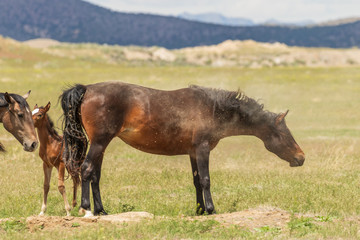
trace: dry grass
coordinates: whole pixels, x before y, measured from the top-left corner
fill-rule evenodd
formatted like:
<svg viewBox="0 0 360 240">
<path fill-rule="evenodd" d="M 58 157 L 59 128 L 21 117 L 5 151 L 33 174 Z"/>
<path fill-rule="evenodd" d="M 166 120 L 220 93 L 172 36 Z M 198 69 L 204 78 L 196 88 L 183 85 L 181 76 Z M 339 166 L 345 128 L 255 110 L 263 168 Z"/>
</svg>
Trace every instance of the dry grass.
<svg viewBox="0 0 360 240">
<path fill-rule="evenodd" d="M 100 59 L 98 63 L 91 60 L 72 60 L 65 58 L 38 57 L 41 59 L 30 62 L 5 59 L 0 71 L 1 90 L 23 94 L 31 88 L 32 94 L 29 99 L 30 106 L 52 102 L 50 115 L 59 128 L 60 106 L 56 105 L 58 97 L 64 87 L 74 83 L 88 83 L 111 80 L 119 80 L 164 89 L 174 89 L 193 84 L 235 90 L 239 87 L 249 95 L 264 103 L 266 109 L 276 112 L 291 109 L 286 122 L 308 158 L 302 168 L 290 168 L 287 163 L 267 152 L 260 141 L 253 137 L 236 137 L 224 139 L 211 154 L 210 172 L 212 181 L 212 191 L 217 213 L 232 213 L 264 206 L 272 206 L 293 216 L 284 228 L 265 226 L 248 229 L 235 224 L 225 227 L 216 220 L 194 221 L 186 219 L 195 215 L 195 191 L 192 182 L 189 160 L 187 156 L 166 157 L 139 152 L 116 139 L 108 147 L 103 164 L 101 188 L 105 209 L 113 214 L 129 211 L 146 211 L 155 215 L 155 219 L 140 224 L 116 226 L 100 224 L 91 228 L 74 228 L 68 231 L 36 231 L 30 235 L 22 218 L 38 214 L 41 206 L 42 186 L 43 179 L 40 159 L 37 154 L 23 152 L 21 146 L 1 127 L 0 132 L 1 140 L 9 152 L 0 156 L 0 218 L 14 217 L 16 219 L 1 224 L 0 233 L 4 239 L 74 238 L 79 239 L 105 238 L 109 239 L 128 238 L 218 238 L 222 239 L 237 238 L 251 239 L 264 238 L 301 238 L 308 239 L 331 238 L 358 238 L 360 207 L 359 173 L 360 155 L 360 113 L 359 109 L 360 73 L 359 68 L 310 68 L 298 67 L 286 68 L 242 69 L 234 67 L 154 66 L 130 67 L 106 64 Z M 48 215 L 60 216 L 65 215 L 62 199 L 56 188 L 56 175 L 54 171 L 49 196 Z M 67 180 L 66 185 L 70 199 L 71 182 Z M 71 213 L 77 216 L 77 208 Z"/>
</svg>

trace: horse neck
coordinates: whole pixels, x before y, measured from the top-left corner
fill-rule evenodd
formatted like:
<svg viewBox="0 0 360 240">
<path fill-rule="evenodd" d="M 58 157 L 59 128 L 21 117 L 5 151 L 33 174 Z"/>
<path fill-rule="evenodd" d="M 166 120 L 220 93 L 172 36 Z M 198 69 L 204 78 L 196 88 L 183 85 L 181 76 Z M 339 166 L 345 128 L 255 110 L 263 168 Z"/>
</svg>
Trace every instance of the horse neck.
<svg viewBox="0 0 360 240">
<path fill-rule="evenodd" d="M 227 122 L 223 122 L 221 123 L 221 127 L 219 128 L 221 132 L 220 135 L 222 135 L 222 137 L 236 136 L 241 135 L 255 135 L 254 132 L 253 128 L 251 128 L 240 122 L 235 120 L 234 120 Z"/>
<path fill-rule="evenodd" d="M 51 131 L 52 128 L 51 128 L 49 120 L 47 114 L 41 124 L 37 127 L 38 131 L 38 135 L 40 143 L 43 144 L 49 143 L 55 140 L 58 141 L 56 136 L 55 135 L 54 131 Z"/>
<path fill-rule="evenodd" d="M 2 120 L 5 114 L 8 110 L 7 107 L 0 107 L 0 122 L 3 122 L 3 120 Z"/>
<path fill-rule="evenodd" d="M 255 136 L 259 138 L 260 138 L 262 129 L 267 125 L 265 124 L 269 121 L 269 117 L 268 114 L 264 112 L 261 112 L 257 114 L 259 115 L 252 116 L 253 119 L 249 119 L 245 121 L 241 119 L 236 115 L 235 114 L 231 117 L 229 121 L 222 121 L 220 125 L 222 126 L 218 129 L 221 129 L 223 137 L 233 136 L 244 135 L 248 135 Z"/>
</svg>

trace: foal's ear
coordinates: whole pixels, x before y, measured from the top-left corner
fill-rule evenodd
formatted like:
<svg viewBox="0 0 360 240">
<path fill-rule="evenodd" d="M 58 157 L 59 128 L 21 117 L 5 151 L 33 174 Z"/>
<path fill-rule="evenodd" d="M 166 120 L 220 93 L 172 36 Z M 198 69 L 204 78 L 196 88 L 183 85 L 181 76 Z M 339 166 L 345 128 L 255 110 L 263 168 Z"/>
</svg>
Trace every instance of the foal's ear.
<svg viewBox="0 0 360 240">
<path fill-rule="evenodd" d="M 34 107 L 34 109 L 37 109 L 38 107 L 37 103 Z"/>
<path fill-rule="evenodd" d="M 277 116 L 275 122 L 276 125 L 280 124 L 283 120 L 284 122 L 284 119 L 288 113 L 290 111 L 288 110 L 284 113 L 282 113 Z"/>
<path fill-rule="evenodd" d="M 22 96 L 25 100 L 28 98 L 31 92 L 31 90 L 29 90 L 26 94 Z"/>
<path fill-rule="evenodd" d="M 49 101 L 48 103 L 44 108 L 46 113 L 50 108 L 51 106 L 51 104 Z"/>
</svg>

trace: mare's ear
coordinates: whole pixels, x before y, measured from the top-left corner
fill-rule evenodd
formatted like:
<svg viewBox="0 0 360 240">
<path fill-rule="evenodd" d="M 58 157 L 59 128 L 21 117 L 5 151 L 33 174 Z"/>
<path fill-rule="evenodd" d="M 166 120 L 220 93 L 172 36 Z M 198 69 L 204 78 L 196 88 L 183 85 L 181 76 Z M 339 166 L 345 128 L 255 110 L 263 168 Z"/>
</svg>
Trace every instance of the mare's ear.
<svg viewBox="0 0 360 240">
<path fill-rule="evenodd" d="M 10 104 L 14 104 L 15 102 L 15 100 L 7 93 L 9 92 L 5 92 L 4 96 L 7 103 Z"/>
<path fill-rule="evenodd" d="M 8 109 L 11 111 L 14 111 L 16 102 L 7 92 L 5 92 L 4 97 L 6 101 L 9 105 Z"/>
<path fill-rule="evenodd" d="M 34 107 L 34 109 L 37 109 L 38 107 L 37 103 Z"/>
<path fill-rule="evenodd" d="M 51 106 L 51 104 L 49 101 L 48 103 L 44 108 L 46 113 L 50 108 Z"/>
<path fill-rule="evenodd" d="M 277 116 L 275 120 L 275 124 L 277 125 L 281 123 L 283 120 L 284 122 L 284 119 L 288 113 L 290 111 L 288 110 L 284 113 L 282 113 Z"/>
<path fill-rule="evenodd" d="M 31 92 L 31 90 L 29 90 L 26 94 L 22 96 L 25 100 L 28 98 Z"/>
</svg>

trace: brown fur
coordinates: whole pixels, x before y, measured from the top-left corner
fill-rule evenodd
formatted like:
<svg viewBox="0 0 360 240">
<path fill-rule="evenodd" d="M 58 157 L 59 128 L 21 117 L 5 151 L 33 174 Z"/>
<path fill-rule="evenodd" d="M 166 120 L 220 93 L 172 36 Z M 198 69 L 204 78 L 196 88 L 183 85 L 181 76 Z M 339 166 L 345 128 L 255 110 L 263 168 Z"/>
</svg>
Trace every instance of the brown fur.
<svg viewBox="0 0 360 240">
<path fill-rule="evenodd" d="M 34 113 L 32 117 L 34 121 L 35 128 L 37 128 L 38 136 L 40 143 L 39 155 L 43 161 L 44 181 L 44 194 L 42 207 L 41 211 L 41 215 L 45 213 L 47 205 L 47 198 L 49 190 L 51 177 L 52 168 L 55 167 L 58 172 L 58 189 L 64 200 L 65 205 L 65 209 L 68 215 L 70 215 L 70 209 L 71 209 L 67 200 L 64 182 L 65 169 L 65 165 L 62 159 L 63 147 L 63 140 L 62 136 L 59 136 L 53 126 L 53 123 L 49 117 L 47 113 L 50 108 L 50 102 L 44 107 L 37 107 L 37 104 L 34 109 L 40 110 L 36 113 Z M 72 206 L 75 207 L 77 203 L 76 202 L 77 188 L 79 180 L 74 178 L 73 179 L 73 199 Z"/>
<path fill-rule="evenodd" d="M 91 181 L 94 201 L 94 214 L 100 214 L 105 213 L 101 201 L 99 185 L 102 160 L 106 147 L 114 137 L 118 137 L 131 146 L 145 152 L 164 155 L 175 155 L 186 154 L 190 156 L 194 179 L 199 214 L 205 211 L 211 214 L 214 210 L 210 189 L 209 162 L 209 154 L 222 138 L 237 135 L 252 135 L 261 139 L 267 149 L 290 163 L 290 166 L 301 166 L 305 159 L 304 154 L 295 141 L 286 125 L 284 118 L 286 114 L 277 114 L 262 110 L 263 106 L 240 92 L 234 92 L 205 88 L 196 86 L 172 91 L 164 91 L 118 82 L 106 82 L 86 86 L 78 85 L 64 92 L 61 98 L 66 124 L 64 131 L 69 141 L 73 142 L 77 139 L 84 139 L 81 128 L 71 129 L 81 123 L 88 137 L 90 144 L 90 148 L 85 160 L 81 167 L 82 181 L 82 200 L 81 207 L 90 210 L 89 193 L 89 185 Z M 84 155 L 86 147 L 69 143 L 65 139 L 65 145 L 70 157 L 72 149 L 80 149 Z M 77 157 L 68 158 L 64 159 L 70 164 Z"/>
<path fill-rule="evenodd" d="M 30 93 L 30 91 L 22 97 L 16 94 L 0 93 L 0 123 L 3 123 L 4 128 L 9 132 L 22 144 L 25 151 L 29 151 L 31 152 L 35 150 L 38 144 L 34 127 L 31 115 L 30 109 L 26 101 L 26 100 Z M 4 147 L 0 142 L 0 151 L 5 151 Z"/>
</svg>

